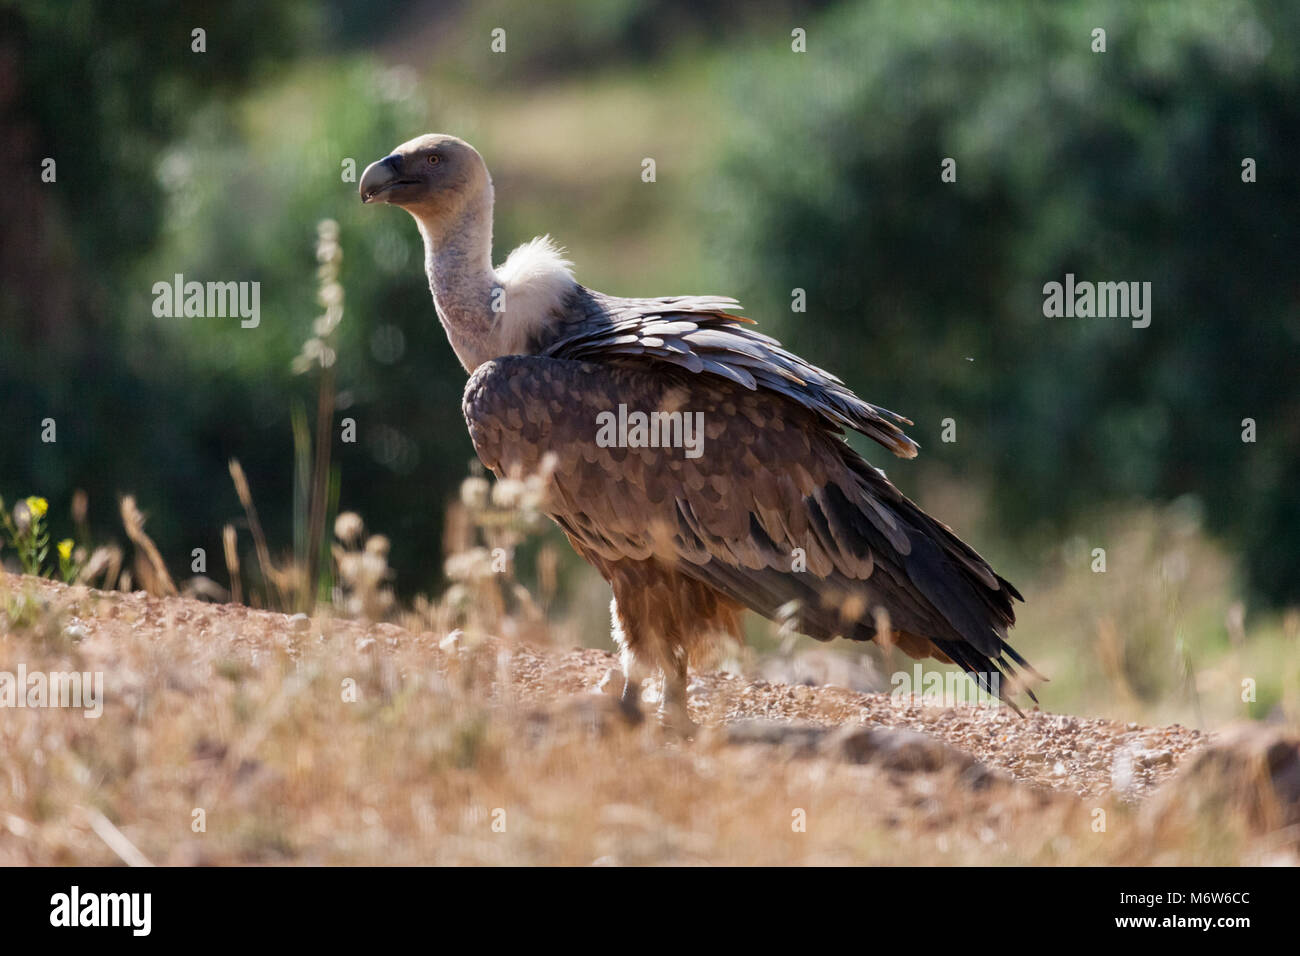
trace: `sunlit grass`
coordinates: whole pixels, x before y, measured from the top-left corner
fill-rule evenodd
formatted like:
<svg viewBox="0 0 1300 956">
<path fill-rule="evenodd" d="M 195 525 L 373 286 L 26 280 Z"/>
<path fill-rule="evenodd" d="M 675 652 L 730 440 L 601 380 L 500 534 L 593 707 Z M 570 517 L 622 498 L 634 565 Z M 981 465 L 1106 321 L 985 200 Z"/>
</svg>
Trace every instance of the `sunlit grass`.
<svg viewBox="0 0 1300 956">
<path fill-rule="evenodd" d="M 784 760 L 707 736 L 686 747 L 664 740 L 653 725 L 627 729 L 608 699 L 529 679 L 539 660 L 522 643 L 447 638 L 441 632 L 345 621 L 324 612 L 302 624 L 283 615 L 183 602 L 164 605 L 125 595 L 76 589 L 58 592 L 27 578 L 0 576 L 0 669 L 105 671 L 107 690 L 103 717 L 88 720 L 77 710 L 11 710 L 0 728 L 6 774 L 0 792 L 0 863 L 121 863 L 89 823 L 91 810 L 102 813 L 146 860 L 157 863 L 591 864 L 622 863 L 851 864 L 1241 862 L 1244 839 L 1217 827 L 1159 842 L 1139 816 L 1107 798 L 1108 830 L 1097 834 L 1085 804 L 1000 781 L 971 789 L 957 768 L 906 774 L 824 760 Z M 816 824 L 800 831 L 791 825 L 799 811 Z"/>
</svg>

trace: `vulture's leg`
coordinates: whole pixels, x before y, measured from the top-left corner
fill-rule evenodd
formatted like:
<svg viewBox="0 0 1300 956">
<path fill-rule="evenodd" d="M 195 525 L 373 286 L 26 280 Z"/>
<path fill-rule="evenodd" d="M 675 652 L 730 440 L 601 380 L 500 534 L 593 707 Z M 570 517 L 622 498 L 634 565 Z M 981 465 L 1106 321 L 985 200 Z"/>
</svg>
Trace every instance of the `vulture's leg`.
<svg viewBox="0 0 1300 956">
<path fill-rule="evenodd" d="M 640 706 L 644 669 L 636 658 L 627 650 L 622 655 L 622 664 L 624 675 L 624 684 L 620 699 L 620 706 L 626 718 L 633 724 L 641 722 L 643 717 Z"/>
<path fill-rule="evenodd" d="M 640 629 L 635 621 L 629 621 L 620 609 L 617 597 L 611 601 L 612 636 L 620 651 L 620 660 L 624 676 L 624 684 L 620 699 L 620 708 L 630 723 L 639 723 L 643 718 L 640 705 L 641 685 L 646 671 L 638 656 Z"/>
<path fill-rule="evenodd" d="M 639 694 L 643 669 L 657 669 L 664 677 L 658 716 L 667 728 L 684 736 L 693 736 L 698 729 L 689 716 L 687 703 L 688 665 L 693 656 L 700 660 L 717 638 L 725 634 L 740 642 L 740 606 L 711 588 L 653 560 L 641 561 L 625 560 L 602 567 L 615 593 L 611 607 L 614 639 L 620 648 L 625 678 L 623 706 L 628 715 L 639 714 Z"/>
<path fill-rule="evenodd" d="M 658 713 L 661 723 L 670 730 L 685 736 L 693 736 L 697 728 L 688 716 L 686 701 L 687 677 L 687 651 L 672 633 L 671 614 L 651 612 L 650 596 L 643 591 L 636 594 L 616 596 L 611 605 L 614 640 L 619 647 L 625 682 L 619 705 L 630 722 L 639 723 L 642 718 L 640 702 L 642 681 L 648 672 L 657 671 L 663 675 L 663 686 Z"/>
<path fill-rule="evenodd" d="M 663 725 L 685 737 L 694 737 L 700 728 L 690 718 L 687 704 L 688 672 L 687 654 L 683 648 L 677 647 L 663 670 L 663 689 L 659 710 L 659 717 Z"/>
</svg>

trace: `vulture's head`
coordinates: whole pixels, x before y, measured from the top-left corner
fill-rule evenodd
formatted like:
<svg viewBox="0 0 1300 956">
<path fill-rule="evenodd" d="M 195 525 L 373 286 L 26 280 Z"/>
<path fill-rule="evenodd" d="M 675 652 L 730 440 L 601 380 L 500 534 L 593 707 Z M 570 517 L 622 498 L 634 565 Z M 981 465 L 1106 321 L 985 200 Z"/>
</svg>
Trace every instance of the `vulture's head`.
<svg viewBox="0 0 1300 956">
<path fill-rule="evenodd" d="M 359 186 L 362 203 L 381 202 L 402 207 L 436 233 L 440 227 L 454 223 L 468 204 L 490 196 L 491 182 L 485 163 L 474 148 L 459 138 L 444 134 L 426 134 L 402 144 L 385 157 L 371 164 L 364 170 Z"/>
</svg>

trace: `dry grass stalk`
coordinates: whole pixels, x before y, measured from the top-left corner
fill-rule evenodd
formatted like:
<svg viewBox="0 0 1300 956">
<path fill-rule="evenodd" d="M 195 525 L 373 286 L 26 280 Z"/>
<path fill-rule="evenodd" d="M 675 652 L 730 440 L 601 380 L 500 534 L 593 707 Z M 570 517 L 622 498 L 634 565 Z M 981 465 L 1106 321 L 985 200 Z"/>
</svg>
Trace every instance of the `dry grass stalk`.
<svg viewBox="0 0 1300 956">
<path fill-rule="evenodd" d="M 223 550 L 229 577 L 233 604 L 242 604 L 242 586 L 238 553 L 236 532 L 233 526 L 228 524 L 223 527 Z"/>
<path fill-rule="evenodd" d="M 128 495 L 121 500 L 121 516 L 126 533 L 139 550 L 135 564 L 135 569 L 145 590 L 152 594 L 175 596 L 178 591 L 155 544 L 144 531 L 145 518 L 139 510 L 133 497 Z"/>
<path fill-rule="evenodd" d="M 280 587 L 280 578 L 271 560 L 266 538 L 259 520 L 246 476 L 238 460 L 233 458 L 229 461 L 229 470 L 236 489 L 237 495 L 244 509 L 254 541 L 256 554 L 267 592 L 266 596 L 269 604 L 276 606 L 271 593 L 273 587 L 276 591 L 282 607 L 284 595 Z"/>
</svg>

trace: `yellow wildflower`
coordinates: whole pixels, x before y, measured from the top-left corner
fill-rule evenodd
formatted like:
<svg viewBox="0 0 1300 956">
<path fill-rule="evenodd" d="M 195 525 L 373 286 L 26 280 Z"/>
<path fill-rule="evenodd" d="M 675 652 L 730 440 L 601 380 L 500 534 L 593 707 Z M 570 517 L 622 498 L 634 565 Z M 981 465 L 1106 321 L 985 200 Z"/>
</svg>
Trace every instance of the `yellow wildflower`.
<svg viewBox="0 0 1300 956">
<path fill-rule="evenodd" d="M 48 510 L 48 501 L 41 497 L 31 496 L 26 499 L 26 504 L 33 517 L 38 519 L 44 517 Z"/>
<path fill-rule="evenodd" d="M 63 561 L 67 561 L 71 559 L 74 543 L 72 539 L 64 539 L 57 544 L 58 554 Z"/>
</svg>

